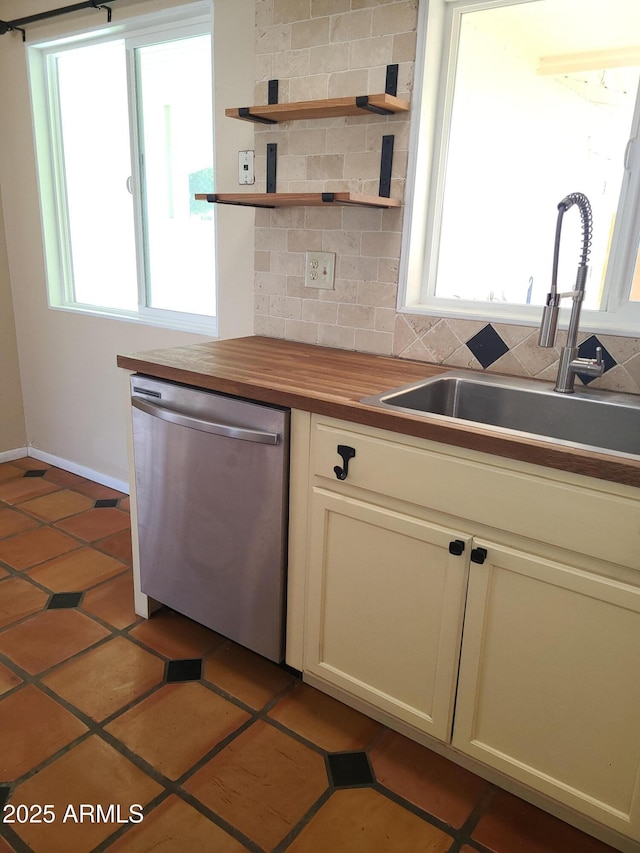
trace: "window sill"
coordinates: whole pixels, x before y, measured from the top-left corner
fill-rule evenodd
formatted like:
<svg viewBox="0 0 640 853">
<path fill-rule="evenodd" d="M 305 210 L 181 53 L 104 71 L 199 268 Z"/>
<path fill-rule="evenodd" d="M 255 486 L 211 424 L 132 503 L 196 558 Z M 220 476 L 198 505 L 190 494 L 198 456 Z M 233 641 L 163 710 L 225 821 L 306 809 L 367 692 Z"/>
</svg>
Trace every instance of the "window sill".
<svg viewBox="0 0 640 853">
<path fill-rule="evenodd" d="M 218 337 L 218 322 L 216 317 L 208 320 L 201 318 L 190 319 L 173 316 L 164 316 L 106 309 L 100 310 L 86 306 L 74 305 L 56 305 L 50 304 L 49 307 L 54 310 L 83 315 L 98 319 L 115 320 L 147 326 L 204 335 L 210 339 Z"/>
<path fill-rule="evenodd" d="M 437 302 L 417 303 L 413 305 L 401 306 L 397 309 L 399 313 L 464 320 L 527 326 L 537 328 L 540 324 L 543 306 L 515 306 L 496 302 L 488 303 L 472 303 L 454 300 L 438 300 Z M 618 336 L 640 338 L 640 304 L 628 306 L 627 311 L 613 312 L 582 310 L 580 321 L 580 332 L 598 333 Z M 569 326 L 570 307 L 560 309 L 558 327 L 561 331 Z"/>
</svg>

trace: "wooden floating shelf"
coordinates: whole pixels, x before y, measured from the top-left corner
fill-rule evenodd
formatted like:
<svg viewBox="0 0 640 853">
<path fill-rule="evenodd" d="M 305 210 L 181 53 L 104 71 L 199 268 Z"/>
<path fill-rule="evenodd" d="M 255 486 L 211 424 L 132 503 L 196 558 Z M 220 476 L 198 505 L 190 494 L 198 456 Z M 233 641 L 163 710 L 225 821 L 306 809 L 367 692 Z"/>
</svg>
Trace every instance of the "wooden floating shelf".
<svg viewBox="0 0 640 853">
<path fill-rule="evenodd" d="M 409 102 L 389 94 L 384 93 L 372 95 L 286 103 L 279 103 L 241 108 L 229 108 L 225 110 L 225 116 L 248 121 L 269 123 L 310 119 L 359 116 L 370 114 L 388 115 L 409 110 Z"/>
<path fill-rule="evenodd" d="M 401 201 L 394 199 L 349 192 L 325 192 L 323 193 L 245 193 L 195 194 L 195 199 L 214 203 L 256 207 L 265 207 L 269 208 L 299 206 L 318 206 L 334 204 L 343 205 L 350 205 L 379 208 L 397 208 L 401 206 Z"/>
</svg>

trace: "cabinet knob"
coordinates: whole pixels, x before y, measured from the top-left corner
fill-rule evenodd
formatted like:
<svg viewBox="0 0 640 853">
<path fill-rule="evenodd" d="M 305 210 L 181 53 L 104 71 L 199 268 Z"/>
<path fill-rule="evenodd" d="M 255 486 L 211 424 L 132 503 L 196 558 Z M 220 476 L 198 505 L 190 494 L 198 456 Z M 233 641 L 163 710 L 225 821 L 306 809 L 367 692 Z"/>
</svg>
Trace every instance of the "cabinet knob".
<svg viewBox="0 0 640 853">
<path fill-rule="evenodd" d="M 483 564 L 487 556 L 487 549 L 480 547 L 472 549 L 470 557 L 471 561 L 478 564 Z"/>
<path fill-rule="evenodd" d="M 355 448 L 345 445 L 337 445 L 337 453 L 343 458 L 343 467 L 335 466 L 333 470 L 336 476 L 340 480 L 345 480 L 348 474 L 349 460 L 356 456 Z"/>
<path fill-rule="evenodd" d="M 457 539 L 450 542 L 449 545 L 449 553 L 456 556 L 460 556 L 464 552 L 465 548 L 465 541 Z"/>
</svg>

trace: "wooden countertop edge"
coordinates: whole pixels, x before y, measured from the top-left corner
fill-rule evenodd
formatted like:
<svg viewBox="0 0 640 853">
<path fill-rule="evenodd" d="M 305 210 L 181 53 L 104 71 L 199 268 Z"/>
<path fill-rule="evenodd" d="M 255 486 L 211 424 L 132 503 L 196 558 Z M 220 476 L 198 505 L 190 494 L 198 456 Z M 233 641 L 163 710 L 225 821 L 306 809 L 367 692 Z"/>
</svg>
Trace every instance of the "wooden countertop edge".
<svg viewBox="0 0 640 853">
<path fill-rule="evenodd" d="M 404 379 L 380 376 L 378 390 L 357 391 L 351 398 L 343 392 L 330 394 L 311 387 L 307 390 L 295 385 L 294 379 L 283 380 L 270 372 L 262 380 L 256 376 L 255 370 L 222 368 L 211 365 L 195 370 L 180 364 L 180 358 L 172 360 L 172 352 L 196 354 L 228 342 L 222 341 L 188 348 L 178 348 L 117 356 L 118 367 L 156 377 L 263 402 L 337 418 L 360 424 L 489 454 L 640 488 L 640 461 L 621 458 L 609 454 L 561 446 L 530 436 L 513 434 L 459 422 L 444 423 L 435 418 L 385 410 L 359 403 L 362 397 L 381 392 L 405 383 L 446 371 L 442 366 L 385 357 L 360 355 L 355 363 L 377 365 L 383 368 L 381 373 L 406 374 Z M 315 350 L 325 354 L 327 348 L 295 343 L 304 357 Z M 332 357 L 339 361 L 341 356 L 353 360 L 355 356 L 348 351 L 332 350 Z M 281 347 L 284 342 L 267 338 L 255 338 L 260 342 L 276 341 Z M 255 339 L 234 339 L 243 342 Z"/>
</svg>

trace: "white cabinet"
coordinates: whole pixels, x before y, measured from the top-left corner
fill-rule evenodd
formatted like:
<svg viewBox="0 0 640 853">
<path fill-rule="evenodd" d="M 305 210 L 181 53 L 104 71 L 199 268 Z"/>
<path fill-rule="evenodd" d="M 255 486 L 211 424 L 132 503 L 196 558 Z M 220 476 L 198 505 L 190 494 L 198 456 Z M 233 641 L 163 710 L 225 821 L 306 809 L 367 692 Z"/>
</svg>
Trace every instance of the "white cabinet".
<svg viewBox="0 0 640 853">
<path fill-rule="evenodd" d="M 450 733 L 468 566 L 469 538 L 412 516 L 316 487 L 311 498 L 311 529 L 305 669 L 336 686 L 445 741 Z"/>
<path fill-rule="evenodd" d="M 640 684 L 638 656 L 640 648 L 640 588 L 585 572 L 573 565 L 555 562 L 483 541 L 473 543 L 488 552 L 482 565 L 471 565 L 453 739 L 454 746 L 486 764 L 632 837 L 640 838 Z"/>
<path fill-rule="evenodd" d="M 408 734 L 424 734 L 448 743 L 452 758 L 461 753 L 509 778 L 628 838 L 640 841 L 640 503 L 638 490 L 313 415 L 309 435 L 310 464 L 304 474 L 307 492 L 304 521 L 306 588 L 303 669 L 310 681 L 358 707 L 380 710 L 385 721 Z M 337 446 L 354 450 L 345 480 L 335 477 L 343 463 Z"/>
</svg>

